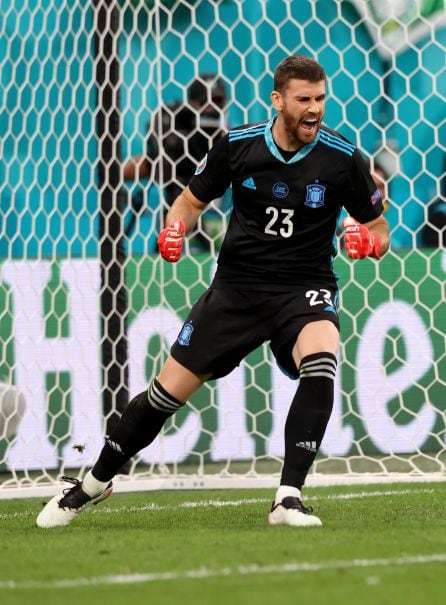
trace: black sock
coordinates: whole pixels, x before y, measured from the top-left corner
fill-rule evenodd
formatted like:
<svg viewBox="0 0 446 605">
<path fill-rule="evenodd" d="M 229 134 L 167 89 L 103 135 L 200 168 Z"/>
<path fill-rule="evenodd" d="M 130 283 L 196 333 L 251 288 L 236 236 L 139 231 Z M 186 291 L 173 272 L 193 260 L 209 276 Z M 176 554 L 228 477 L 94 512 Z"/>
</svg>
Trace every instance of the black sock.
<svg viewBox="0 0 446 605">
<path fill-rule="evenodd" d="M 139 451 L 149 445 L 158 435 L 167 419 L 184 404 L 172 396 L 154 379 L 150 385 L 148 390 L 141 393 L 133 398 L 125 409 L 117 425 L 108 438 L 92 471 L 93 476 L 100 481 L 107 481 L 111 480 L 123 464 Z"/>
<path fill-rule="evenodd" d="M 303 358 L 299 369 L 300 381 L 296 394 L 291 404 L 285 426 L 285 451 L 284 462 L 280 484 L 292 486 L 301 489 L 322 441 L 332 411 L 334 395 L 334 384 L 337 362 L 336 357 L 330 353 L 323 352 L 309 355 Z"/>
</svg>

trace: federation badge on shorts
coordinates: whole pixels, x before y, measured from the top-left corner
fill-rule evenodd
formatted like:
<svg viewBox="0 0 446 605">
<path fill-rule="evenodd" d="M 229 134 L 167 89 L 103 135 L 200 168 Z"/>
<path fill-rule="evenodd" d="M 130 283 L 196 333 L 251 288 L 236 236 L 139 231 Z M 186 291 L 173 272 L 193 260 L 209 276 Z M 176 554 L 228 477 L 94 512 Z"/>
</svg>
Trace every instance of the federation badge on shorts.
<svg viewBox="0 0 446 605">
<path fill-rule="evenodd" d="M 189 346 L 191 337 L 194 330 L 194 328 L 192 324 L 192 322 L 186 322 L 183 326 L 183 327 L 179 335 L 177 340 L 180 345 L 185 346 Z"/>
<path fill-rule="evenodd" d="M 325 200 L 325 194 L 326 188 L 316 182 L 312 184 L 306 186 L 307 192 L 307 196 L 304 204 L 312 208 L 318 208 L 324 206 Z"/>
</svg>

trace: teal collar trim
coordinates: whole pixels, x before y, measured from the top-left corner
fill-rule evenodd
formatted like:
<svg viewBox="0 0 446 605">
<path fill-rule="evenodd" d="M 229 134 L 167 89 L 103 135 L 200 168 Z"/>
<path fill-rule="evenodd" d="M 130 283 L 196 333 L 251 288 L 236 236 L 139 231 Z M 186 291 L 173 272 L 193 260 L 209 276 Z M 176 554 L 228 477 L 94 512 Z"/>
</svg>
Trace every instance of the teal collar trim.
<svg viewBox="0 0 446 605">
<path fill-rule="evenodd" d="M 268 148 L 271 153 L 275 158 L 283 163 L 288 164 L 296 163 L 308 155 L 318 143 L 320 135 L 320 131 L 318 131 L 314 141 L 308 145 L 304 145 L 301 149 L 296 152 L 297 153 L 286 162 L 274 141 L 272 133 L 272 127 L 276 118 L 272 117 L 267 123 L 265 127 L 265 141 Z"/>
</svg>

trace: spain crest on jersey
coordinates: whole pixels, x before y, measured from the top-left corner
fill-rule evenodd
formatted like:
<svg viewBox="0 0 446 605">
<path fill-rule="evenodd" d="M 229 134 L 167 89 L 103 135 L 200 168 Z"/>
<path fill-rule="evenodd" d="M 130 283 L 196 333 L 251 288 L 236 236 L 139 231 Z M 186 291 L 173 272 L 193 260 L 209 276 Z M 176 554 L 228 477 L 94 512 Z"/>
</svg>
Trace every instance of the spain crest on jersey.
<svg viewBox="0 0 446 605">
<path fill-rule="evenodd" d="M 324 206 L 325 200 L 325 194 L 326 188 L 318 183 L 314 183 L 306 186 L 307 194 L 306 200 L 304 204 L 312 208 L 318 208 Z"/>
</svg>

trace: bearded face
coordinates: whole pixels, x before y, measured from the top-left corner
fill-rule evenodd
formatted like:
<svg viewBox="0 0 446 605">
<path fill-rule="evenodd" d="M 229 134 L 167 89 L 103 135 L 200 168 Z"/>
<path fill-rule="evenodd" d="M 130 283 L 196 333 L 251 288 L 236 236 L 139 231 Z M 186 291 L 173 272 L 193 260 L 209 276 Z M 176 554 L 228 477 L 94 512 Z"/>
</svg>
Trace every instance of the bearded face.
<svg viewBox="0 0 446 605">
<path fill-rule="evenodd" d="M 313 142 L 318 132 L 325 113 L 326 89 L 324 81 L 314 83 L 305 80 L 291 79 L 282 94 L 276 91 L 272 94 L 273 105 L 277 109 L 279 125 L 288 139 L 289 146 L 297 149 L 302 146 Z"/>
</svg>

